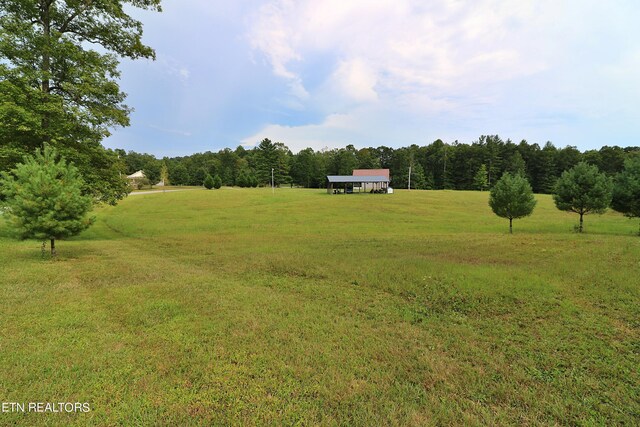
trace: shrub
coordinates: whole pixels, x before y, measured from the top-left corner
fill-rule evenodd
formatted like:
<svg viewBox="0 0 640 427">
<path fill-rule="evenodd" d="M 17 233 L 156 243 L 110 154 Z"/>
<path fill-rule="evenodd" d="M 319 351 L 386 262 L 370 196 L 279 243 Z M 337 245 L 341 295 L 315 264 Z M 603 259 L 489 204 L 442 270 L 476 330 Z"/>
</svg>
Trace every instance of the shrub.
<svg viewBox="0 0 640 427">
<path fill-rule="evenodd" d="M 143 189 L 146 185 L 147 186 L 151 187 L 151 183 L 149 179 L 145 177 L 146 178 L 141 178 L 136 181 L 136 188 L 139 190 Z"/>
<path fill-rule="evenodd" d="M 204 180 L 203 184 L 205 188 L 209 190 L 213 188 L 214 186 L 214 179 L 210 176 L 212 175 L 207 174 Z"/>
<path fill-rule="evenodd" d="M 222 181 L 219 175 L 216 175 L 213 179 L 213 188 L 217 189 L 221 188 L 222 184 Z"/>
</svg>

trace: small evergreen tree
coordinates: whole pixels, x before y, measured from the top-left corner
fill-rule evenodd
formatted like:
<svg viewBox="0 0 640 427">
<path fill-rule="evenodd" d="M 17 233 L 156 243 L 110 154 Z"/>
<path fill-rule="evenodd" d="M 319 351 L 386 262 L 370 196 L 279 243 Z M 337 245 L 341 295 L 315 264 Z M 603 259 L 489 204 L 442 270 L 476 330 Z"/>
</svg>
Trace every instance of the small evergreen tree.
<svg viewBox="0 0 640 427">
<path fill-rule="evenodd" d="M 210 174 L 207 174 L 204 180 L 203 184 L 205 188 L 209 190 L 213 188 L 214 186 L 214 180 L 211 176 Z"/>
<path fill-rule="evenodd" d="M 239 173 L 237 178 L 236 180 L 236 184 L 240 187 L 244 188 L 249 186 L 248 180 L 248 176 L 245 170 L 243 168 Z"/>
<path fill-rule="evenodd" d="M 430 189 L 427 184 L 423 167 L 418 163 L 412 165 L 411 172 L 411 179 L 410 183 L 411 185 L 411 189 Z M 409 177 L 408 174 L 408 169 L 407 172 L 407 182 Z"/>
<path fill-rule="evenodd" d="M 599 172 L 597 166 L 593 166 L 584 162 L 580 162 L 570 170 L 563 172 L 555 187 L 555 193 L 553 197 L 556 207 L 561 210 L 574 212 L 579 214 L 579 232 L 583 232 L 583 216 L 589 213 L 604 213 L 610 204 L 612 197 L 612 181 L 604 174 Z"/>
<path fill-rule="evenodd" d="M 222 185 L 222 181 L 219 175 L 215 175 L 215 176 L 213 179 L 213 188 L 218 189 L 220 189 Z"/>
<path fill-rule="evenodd" d="M 488 186 L 488 172 L 485 164 L 482 164 L 478 171 L 477 172 L 474 178 L 474 186 L 479 190 L 484 191 Z"/>
<path fill-rule="evenodd" d="M 640 218 L 640 156 L 635 156 L 626 160 L 624 164 L 624 170 L 616 177 L 613 191 L 612 204 L 612 208 L 630 218 Z"/>
<path fill-rule="evenodd" d="M 249 169 L 241 169 L 241 170 L 236 181 L 237 185 L 241 187 L 245 187 L 245 188 L 257 186 L 257 180 L 253 172 Z M 255 181 L 255 186 L 254 184 Z"/>
<path fill-rule="evenodd" d="M 521 174 L 512 175 L 506 171 L 490 192 L 489 204 L 495 214 L 501 217 L 509 219 L 509 230 L 512 234 L 512 223 L 513 219 L 522 218 L 531 215 L 536 204 L 531 187 L 528 181 Z"/>
<path fill-rule="evenodd" d="M 83 181 L 76 167 L 68 163 L 62 158 L 57 161 L 57 152 L 46 144 L 43 151 L 36 150 L 35 156 L 28 156 L 9 173 L 3 171 L 0 177 L 0 191 L 5 198 L 6 215 L 10 225 L 20 239 L 50 240 L 51 257 L 56 257 L 55 239 L 62 239 L 76 235 L 90 226 L 95 218 L 86 216 L 93 206 L 91 196 L 82 195 Z"/>
</svg>

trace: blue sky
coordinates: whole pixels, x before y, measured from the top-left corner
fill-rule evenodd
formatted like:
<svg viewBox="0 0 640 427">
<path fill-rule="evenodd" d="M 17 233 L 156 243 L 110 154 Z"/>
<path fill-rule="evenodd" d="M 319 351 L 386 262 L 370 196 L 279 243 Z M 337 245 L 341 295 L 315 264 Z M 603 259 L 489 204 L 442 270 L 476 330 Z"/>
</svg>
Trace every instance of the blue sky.
<svg viewBox="0 0 640 427">
<path fill-rule="evenodd" d="M 640 4 L 635 0 L 517 0 L 240 0 L 236 1 L 164 0 L 162 13 L 134 12 L 145 26 L 144 42 L 156 49 L 157 60 L 122 61 L 120 86 L 128 95 L 127 104 L 134 108 L 130 127 L 115 129 L 104 145 L 163 156 L 176 156 L 243 145 L 250 148 L 264 138 L 285 143 L 295 152 L 308 146 L 316 149 L 345 147 L 426 145 L 439 138 L 447 142 L 470 143 L 483 134 L 499 134 L 502 138 L 541 144 L 551 140 L 558 147 L 573 145 L 583 150 L 609 145 L 640 146 Z"/>
</svg>

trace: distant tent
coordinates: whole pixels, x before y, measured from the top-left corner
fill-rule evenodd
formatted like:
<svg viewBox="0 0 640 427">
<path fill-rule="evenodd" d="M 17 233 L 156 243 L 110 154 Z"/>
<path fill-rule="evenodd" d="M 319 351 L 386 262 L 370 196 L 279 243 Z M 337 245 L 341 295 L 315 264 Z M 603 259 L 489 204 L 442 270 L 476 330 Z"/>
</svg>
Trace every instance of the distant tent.
<svg viewBox="0 0 640 427">
<path fill-rule="evenodd" d="M 141 170 L 138 171 L 126 177 L 132 187 L 137 187 L 138 183 L 142 180 L 146 178 L 145 173 Z"/>
<path fill-rule="evenodd" d="M 143 171 L 141 170 L 138 171 L 126 177 L 129 179 L 135 179 L 144 178 L 146 177 Z"/>
</svg>

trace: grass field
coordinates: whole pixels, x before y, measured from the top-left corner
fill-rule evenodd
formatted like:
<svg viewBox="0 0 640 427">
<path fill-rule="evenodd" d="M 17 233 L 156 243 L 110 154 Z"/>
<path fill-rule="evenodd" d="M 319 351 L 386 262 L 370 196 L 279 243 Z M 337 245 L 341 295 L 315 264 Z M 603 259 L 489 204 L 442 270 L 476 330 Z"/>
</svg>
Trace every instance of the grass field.
<svg viewBox="0 0 640 427">
<path fill-rule="evenodd" d="M 512 424 L 632 425 L 640 423 L 640 242 L 637 223 L 614 213 L 585 217 L 586 234 L 573 232 L 578 216 L 556 211 L 550 196 L 538 196 L 538 205 L 531 218 L 514 221 L 514 235 L 508 235 L 508 221 L 494 216 L 487 205 L 487 192 L 400 191 L 392 195 L 328 195 L 320 190 L 223 189 L 216 191 L 191 191 L 130 197 L 115 207 L 100 208 L 96 225 L 76 239 L 58 243 L 58 261 L 41 260 L 39 243 L 13 241 L 0 224 L 0 400 L 7 402 L 90 402 L 92 411 L 81 414 L 0 413 L 0 424 L 100 425 L 281 424 L 361 425 Z"/>
<path fill-rule="evenodd" d="M 157 186 L 146 186 L 141 189 L 133 189 L 131 194 L 140 193 L 146 193 L 150 191 L 154 191 L 161 192 L 165 191 L 184 190 L 203 189 L 203 187 L 201 186 Z"/>
</svg>

